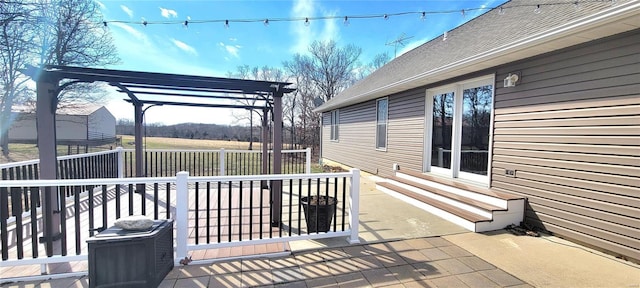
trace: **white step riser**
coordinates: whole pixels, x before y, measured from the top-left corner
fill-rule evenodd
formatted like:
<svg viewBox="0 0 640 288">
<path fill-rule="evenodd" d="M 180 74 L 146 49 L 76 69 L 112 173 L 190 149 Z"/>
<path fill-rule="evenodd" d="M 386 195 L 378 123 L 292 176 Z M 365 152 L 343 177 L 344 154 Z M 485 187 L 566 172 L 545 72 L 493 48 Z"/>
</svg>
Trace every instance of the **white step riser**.
<svg viewBox="0 0 640 288">
<path fill-rule="evenodd" d="M 464 210 L 480 216 L 492 219 L 492 215 L 491 211 L 487 211 L 482 209 L 477 208 L 450 198 L 444 197 L 421 189 L 416 187 L 395 181 L 389 181 L 393 184 L 411 191 L 418 194 L 431 198 L 440 202 L 448 204 Z"/>
<path fill-rule="evenodd" d="M 505 212 L 507 211 L 494 211 L 494 217 L 492 222 L 481 222 L 477 223 L 477 232 L 482 232 L 503 229 L 507 226 L 511 224 L 518 225 L 523 221 L 523 211 L 510 212 L 512 211 Z"/>
<path fill-rule="evenodd" d="M 434 182 L 419 178 L 397 171 L 395 176 L 405 179 L 421 184 L 436 188 L 445 191 L 458 195 L 476 200 L 505 209 L 509 208 L 508 207 L 508 201 L 487 195 L 472 192 Z"/>
<path fill-rule="evenodd" d="M 377 186 L 377 190 L 381 191 L 390 195 L 391 196 L 401 200 L 435 215 L 448 221 L 458 225 L 472 232 L 476 232 L 476 223 L 474 223 L 445 211 L 422 202 L 415 199 L 381 186 Z"/>
</svg>

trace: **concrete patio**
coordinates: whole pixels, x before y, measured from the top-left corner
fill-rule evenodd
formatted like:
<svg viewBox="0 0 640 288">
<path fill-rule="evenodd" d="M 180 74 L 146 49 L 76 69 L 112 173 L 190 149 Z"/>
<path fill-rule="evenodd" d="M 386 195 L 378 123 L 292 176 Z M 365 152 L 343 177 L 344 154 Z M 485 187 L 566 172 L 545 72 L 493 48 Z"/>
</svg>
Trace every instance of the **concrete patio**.
<svg viewBox="0 0 640 288">
<path fill-rule="evenodd" d="M 232 259 L 199 265 L 191 265 L 174 268 L 162 283 L 161 287 L 441 287 L 640 287 L 640 266 L 546 234 L 541 237 L 515 236 L 503 230 L 486 233 L 470 233 L 459 227 L 389 196 L 375 189 L 375 177 L 363 173 L 361 180 L 360 244 L 349 246 L 345 239 L 290 242 L 291 255 L 274 258 Z M 87 276 L 34 282 L 6 283 L 0 287 L 88 287 Z"/>
</svg>

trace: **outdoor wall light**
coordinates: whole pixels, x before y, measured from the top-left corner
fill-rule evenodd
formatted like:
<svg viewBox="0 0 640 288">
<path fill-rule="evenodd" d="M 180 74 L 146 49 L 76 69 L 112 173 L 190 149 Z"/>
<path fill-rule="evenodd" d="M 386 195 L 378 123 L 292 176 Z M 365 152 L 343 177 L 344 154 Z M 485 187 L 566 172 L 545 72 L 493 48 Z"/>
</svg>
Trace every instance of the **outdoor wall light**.
<svg viewBox="0 0 640 288">
<path fill-rule="evenodd" d="M 517 82 L 519 81 L 519 75 L 515 73 L 509 73 L 507 77 L 504 80 L 504 85 L 502 85 L 506 88 L 507 87 L 515 87 Z"/>
</svg>

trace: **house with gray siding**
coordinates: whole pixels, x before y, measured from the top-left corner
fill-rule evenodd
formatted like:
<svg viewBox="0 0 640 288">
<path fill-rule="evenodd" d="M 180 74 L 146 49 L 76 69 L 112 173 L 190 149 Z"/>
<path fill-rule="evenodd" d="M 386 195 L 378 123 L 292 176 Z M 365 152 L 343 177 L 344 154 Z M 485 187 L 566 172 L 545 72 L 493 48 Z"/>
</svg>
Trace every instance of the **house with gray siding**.
<svg viewBox="0 0 640 288">
<path fill-rule="evenodd" d="M 321 158 L 326 162 L 333 162 L 352 167 L 380 176 L 379 189 L 476 232 L 500 229 L 510 224 L 525 224 L 633 261 L 640 261 L 640 1 L 580 1 L 580 9 L 576 9 L 574 1 L 512 0 L 446 33 L 398 57 L 316 109 L 322 116 Z M 541 13 L 533 12 L 538 4 Z"/>
</svg>

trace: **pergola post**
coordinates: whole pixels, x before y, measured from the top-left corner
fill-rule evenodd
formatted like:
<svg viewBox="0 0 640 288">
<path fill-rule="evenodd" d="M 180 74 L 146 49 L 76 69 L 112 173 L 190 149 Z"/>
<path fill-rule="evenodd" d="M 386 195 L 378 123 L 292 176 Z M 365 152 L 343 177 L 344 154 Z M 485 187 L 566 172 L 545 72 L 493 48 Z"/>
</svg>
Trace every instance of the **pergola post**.
<svg viewBox="0 0 640 288">
<path fill-rule="evenodd" d="M 262 144 L 261 148 L 262 152 L 262 164 L 261 171 L 263 175 L 268 173 L 268 168 L 269 170 L 268 163 L 269 158 L 268 151 L 268 139 L 269 135 L 268 126 L 268 114 L 269 110 L 265 107 L 263 110 L 263 114 L 261 126 L 262 126 Z M 265 189 L 269 187 L 264 179 L 261 183 L 261 189 Z"/>
<path fill-rule="evenodd" d="M 143 105 L 141 102 L 135 101 L 133 102 L 134 108 L 134 118 L 135 126 L 134 130 L 135 154 L 135 163 L 136 177 L 146 177 L 143 169 L 144 165 L 143 161 L 144 157 L 143 146 L 142 148 L 143 142 L 142 133 L 143 111 L 142 109 Z M 143 193 L 145 188 L 143 183 L 136 185 L 136 192 Z"/>
<path fill-rule="evenodd" d="M 37 130 L 37 140 L 40 163 L 40 179 L 49 179 L 53 180 L 58 178 L 56 141 L 56 122 L 55 113 L 57 106 L 57 98 L 59 91 L 59 79 L 50 75 L 46 71 L 42 71 L 42 73 L 37 80 L 36 124 Z M 47 256 L 52 256 L 54 251 L 53 246 L 53 241 L 58 240 L 60 236 L 60 201 L 58 192 L 56 187 L 43 187 L 43 208 L 44 232 L 42 240 L 45 242 Z"/>
<path fill-rule="evenodd" d="M 273 135 L 273 174 L 282 174 L 282 130 L 283 126 L 282 115 L 282 101 L 283 93 L 280 89 L 276 89 L 273 94 L 273 120 L 274 124 Z M 273 204 L 271 208 L 272 212 L 272 227 L 280 227 L 281 221 L 282 197 L 282 180 L 274 180 L 273 182 L 271 191 Z"/>
</svg>

